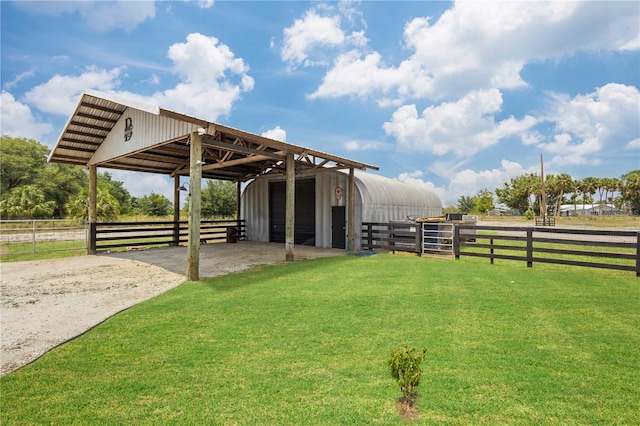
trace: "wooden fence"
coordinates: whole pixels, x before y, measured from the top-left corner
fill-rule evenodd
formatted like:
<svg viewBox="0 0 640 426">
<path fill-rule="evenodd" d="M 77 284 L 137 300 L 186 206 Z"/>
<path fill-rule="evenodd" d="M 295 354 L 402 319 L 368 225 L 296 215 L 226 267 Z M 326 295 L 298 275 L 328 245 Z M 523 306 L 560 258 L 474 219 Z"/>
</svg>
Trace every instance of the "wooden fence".
<svg viewBox="0 0 640 426">
<path fill-rule="evenodd" d="M 513 260 L 526 262 L 528 267 L 532 267 L 534 263 L 546 263 L 631 271 L 640 277 L 640 231 L 617 231 L 586 229 L 569 229 L 541 227 L 513 227 L 461 225 L 455 227 L 454 238 L 454 251 L 456 259 L 462 255 L 488 258 L 493 264 L 495 259 Z M 476 230 L 476 242 L 463 241 L 459 238 L 462 230 Z"/>
<path fill-rule="evenodd" d="M 453 256 L 453 223 L 418 223 L 396 222 L 385 223 L 365 222 L 362 227 L 361 247 L 366 250 L 381 249 L 396 251 L 402 251 L 416 253 L 420 255 L 427 254 Z"/>
<path fill-rule="evenodd" d="M 403 251 L 421 254 L 421 241 L 419 229 L 420 224 L 399 222 L 382 223 L 372 222 L 364 222 L 362 225 L 361 236 L 361 247 L 368 250 L 379 249 L 383 249 L 395 251 Z"/>
<path fill-rule="evenodd" d="M 176 222 L 170 221 L 160 222 L 106 222 L 91 224 L 90 231 L 90 250 L 105 250 L 126 247 L 151 246 L 175 246 L 188 242 L 188 221 L 182 221 Z M 202 220 L 201 224 L 200 239 L 202 243 L 232 241 L 243 238 L 245 234 L 245 220 Z"/>
</svg>

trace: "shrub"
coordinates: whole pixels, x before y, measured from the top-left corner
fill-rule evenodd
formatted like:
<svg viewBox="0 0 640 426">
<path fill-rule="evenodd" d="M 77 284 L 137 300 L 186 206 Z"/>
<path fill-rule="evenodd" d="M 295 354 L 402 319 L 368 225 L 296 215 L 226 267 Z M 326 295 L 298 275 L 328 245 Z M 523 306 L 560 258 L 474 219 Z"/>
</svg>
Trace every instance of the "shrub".
<svg viewBox="0 0 640 426">
<path fill-rule="evenodd" d="M 416 394 L 415 390 L 419 385 L 421 380 L 422 372 L 420 365 L 425 358 L 426 348 L 419 352 L 414 349 L 410 349 L 406 346 L 402 349 L 397 349 L 392 352 L 388 362 L 390 368 L 391 376 L 396 380 L 403 395 L 404 401 L 410 406 L 416 401 Z"/>
<path fill-rule="evenodd" d="M 533 210 L 529 209 L 525 212 L 525 214 L 524 215 L 526 219 L 531 220 L 535 217 L 535 214 Z"/>
</svg>

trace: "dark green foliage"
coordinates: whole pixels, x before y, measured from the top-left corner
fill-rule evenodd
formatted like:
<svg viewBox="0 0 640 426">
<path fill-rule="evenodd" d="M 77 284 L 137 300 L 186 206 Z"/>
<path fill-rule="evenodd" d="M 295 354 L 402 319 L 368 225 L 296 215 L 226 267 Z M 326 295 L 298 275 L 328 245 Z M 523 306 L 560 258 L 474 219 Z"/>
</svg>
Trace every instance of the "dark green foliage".
<svg viewBox="0 0 640 426">
<path fill-rule="evenodd" d="M 45 168 L 46 164 L 47 155 L 49 151 L 47 147 L 34 140 L 22 138 L 15 138 L 5 135 L 0 138 L 0 171 L 1 175 L 0 184 L 0 192 L 4 194 L 21 185 L 33 185 L 38 179 L 38 173 Z"/>
<path fill-rule="evenodd" d="M 0 201 L 0 216 L 15 219 L 29 219 L 46 218 L 51 217 L 55 206 L 55 201 L 45 201 L 45 197 L 42 191 L 38 188 L 31 185 L 17 187 L 11 191 L 5 198 Z"/>
<path fill-rule="evenodd" d="M 136 212 L 140 214 L 152 216 L 166 216 L 172 213 L 173 209 L 173 203 L 165 196 L 152 192 L 150 195 L 135 199 L 136 208 Z"/>
<path fill-rule="evenodd" d="M 458 211 L 466 214 L 471 212 L 475 210 L 476 206 L 476 201 L 474 197 L 461 196 L 458 200 Z"/>
<path fill-rule="evenodd" d="M 235 215 L 236 209 L 236 196 L 237 192 L 236 185 L 231 182 L 218 180 L 207 180 L 201 194 L 201 198 L 202 202 L 201 207 L 202 217 L 227 217 Z"/>
<path fill-rule="evenodd" d="M 391 376 L 397 381 L 400 389 L 404 396 L 404 402 L 411 406 L 416 401 L 416 389 L 420 384 L 422 376 L 421 362 L 425 360 L 427 350 L 423 348 L 421 352 L 417 352 L 415 348 L 410 349 L 406 346 L 402 349 L 397 349 L 393 350 L 387 362 L 390 369 Z"/>
<path fill-rule="evenodd" d="M 104 188 L 117 200 L 120 207 L 120 214 L 127 214 L 131 212 L 132 204 L 131 200 L 132 198 L 128 190 L 123 186 L 124 182 L 113 180 L 111 174 L 107 172 L 98 173 L 97 180 L 98 187 Z"/>
<path fill-rule="evenodd" d="M 0 191 L 5 208 L 3 212 L 14 211 L 13 217 L 59 217 L 64 216 L 64 208 L 71 197 L 87 186 L 87 174 L 82 167 L 59 164 L 51 164 L 46 161 L 49 148 L 34 140 L 1 136 L 0 141 Z M 39 209 L 39 213 L 35 216 L 30 215 L 27 211 L 25 214 L 19 213 L 21 207 L 8 199 L 16 200 L 25 199 L 22 195 L 24 186 L 30 186 L 36 189 L 44 198 L 43 202 L 49 203 L 46 209 Z M 33 190 L 26 190 L 33 195 Z M 19 191 L 19 193 L 11 195 L 15 191 Z M 2 217 L 8 217 L 4 212 Z"/>
</svg>

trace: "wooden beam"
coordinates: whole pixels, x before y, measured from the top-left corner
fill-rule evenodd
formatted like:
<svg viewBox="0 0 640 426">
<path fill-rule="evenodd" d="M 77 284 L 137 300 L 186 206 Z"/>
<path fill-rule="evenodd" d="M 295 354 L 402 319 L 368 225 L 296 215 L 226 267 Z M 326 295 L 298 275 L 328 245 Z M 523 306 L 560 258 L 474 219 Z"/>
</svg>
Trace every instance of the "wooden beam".
<svg viewBox="0 0 640 426">
<path fill-rule="evenodd" d="M 219 169 L 224 168 L 263 161 L 272 159 L 270 157 L 258 155 L 254 155 L 256 156 L 252 156 L 234 160 L 227 161 L 209 165 L 204 165 L 201 170 L 205 171 Z"/>
<path fill-rule="evenodd" d="M 201 160 L 202 150 L 201 138 L 197 131 L 191 133 L 190 152 L 189 214 L 188 219 L 188 239 L 187 262 L 187 279 L 190 281 L 199 281 L 200 236 L 201 204 L 201 187 L 202 165 L 197 163 Z"/>
<path fill-rule="evenodd" d="M 212 147 L 222 149 L 224 150 L 242 154 L 246 154 L 261 155 L 280 160 L 284 159 L 284 156 L 282 152 L 273 152 L 264 150 L 260 150 L 244 146 L 231 143 L 223 142 L 208 138 L 206 142 L 203 143 L 203 146 L 208 147 Z"/>
<path fill-rule="evenodd" d="M 285 236 L 285 245 L 286 261 L 294 261 L 295 214 L 295 162 L 293 153 L 289 153 L 286 158 L 286 210 L 285 217 L 286 215 Z"/>
</svg>

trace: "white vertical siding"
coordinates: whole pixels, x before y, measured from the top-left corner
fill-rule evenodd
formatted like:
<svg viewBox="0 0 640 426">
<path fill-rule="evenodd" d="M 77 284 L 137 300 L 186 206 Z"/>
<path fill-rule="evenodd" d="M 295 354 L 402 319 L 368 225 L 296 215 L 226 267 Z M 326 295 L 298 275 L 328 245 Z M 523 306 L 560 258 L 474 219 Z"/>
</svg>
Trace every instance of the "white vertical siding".
<svg viewBox="0 0 640 426">
<path fill-rule="evenodd" d="M 88 164 L 95 164 L 155 145 L 162 142 L 183 136 L 197 129 L 197 125 L 154 114 L 129 107 L 125 111 L 110 133 L 92 157 Z M 131 118 L 133 127 L 132 137 L 129 141 L 125 141 L 125 123 L 127 118 Z"/>
<path fill-rule="evenodd" d="M 270 234 L 269 225 L 270 221 L 269 214 L 269 188 L 267 179 L 257 179 L 248 184 L 242 194 L 242 199 L 241 218 L 245 219 L 247 239 L 254 241 L 268 242 Z"/>
</svg>

